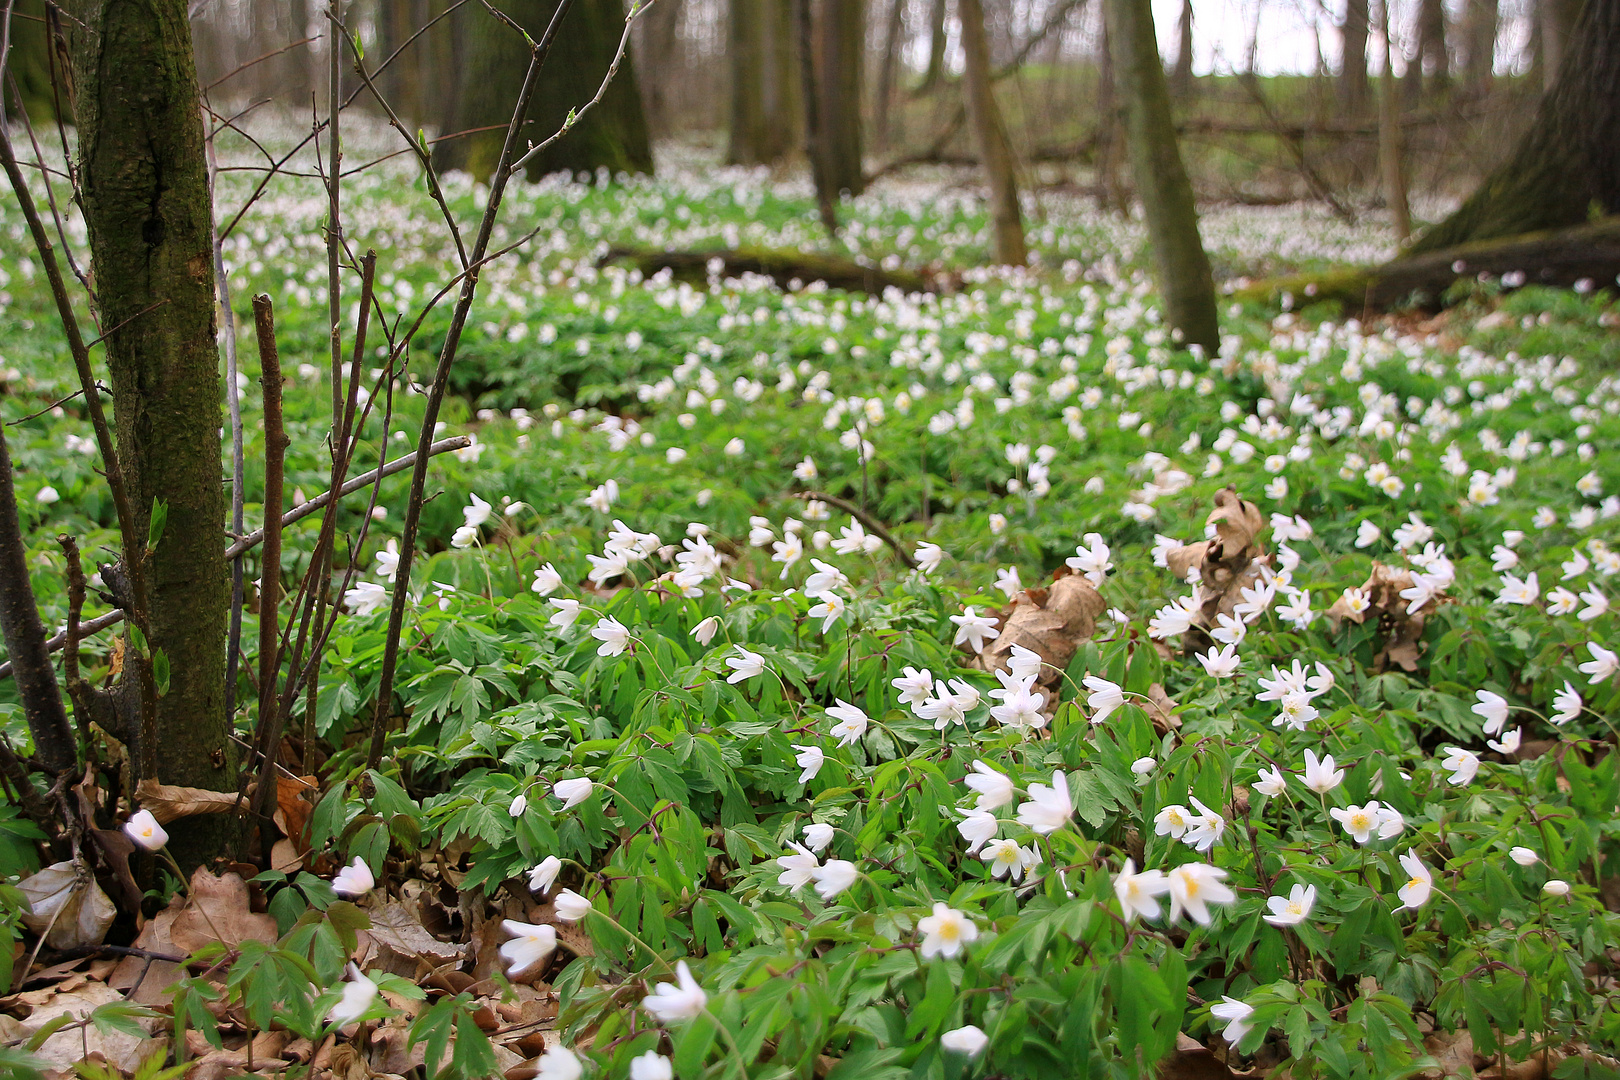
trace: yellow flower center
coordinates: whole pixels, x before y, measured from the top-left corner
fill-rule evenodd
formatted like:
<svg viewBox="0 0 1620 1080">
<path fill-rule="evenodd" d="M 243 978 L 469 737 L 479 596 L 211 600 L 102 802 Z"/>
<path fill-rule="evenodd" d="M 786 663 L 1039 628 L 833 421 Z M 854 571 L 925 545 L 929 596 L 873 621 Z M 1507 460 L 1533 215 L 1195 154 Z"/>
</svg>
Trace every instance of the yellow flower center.
<svg viewBox="0 0 1620 1080">
<path fill-rule="evenodd" d="M 937 929 L 938 936 L 948 941 L 953 941 L 958 939 L 960 935 L 960 928 L 954 920 L 946 921 L 946 922 Z"/>
</svg>

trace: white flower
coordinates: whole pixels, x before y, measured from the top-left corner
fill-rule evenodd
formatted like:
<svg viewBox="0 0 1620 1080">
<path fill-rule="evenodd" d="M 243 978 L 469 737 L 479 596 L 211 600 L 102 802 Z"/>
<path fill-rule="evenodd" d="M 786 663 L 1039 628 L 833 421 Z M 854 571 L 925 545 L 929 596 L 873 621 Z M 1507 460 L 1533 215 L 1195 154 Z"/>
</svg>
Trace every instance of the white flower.
<svg viewBox="0 0 1620 1080">
<path fill-rule="evenodd" d="M 566 810 L 580 804 L 591 795 L 594 789 L 594 782 L 585 776 L 558 781 L 553 785 L 552 793 L 563 800 L 562 810 Z"/>
<path fill-rule="evenodd" d="M 1364 549 L 1378 542 L 1382 537 L 1382 531 L 1379 526 L 1368 520 L 1363 519 L 1359 522 L 1355 544 L 1355 548 Z"/>
<path fill-rule="evenodd" d="M 1391 806 L 1385 805 L 1379 808 L 1377 812 L 1377 834 L 1380 840 L 1387 840 L 1399 835 L 1404 831 L 1405 823 L 1403 815 Z"/>
<path fill-rule="evenodd" d="M 1018 570 L 1016 566 L 996 570 L 997 578 L 994 584 L 999 589 L 1010 599 L 1022 591 L 1024 587 L 1020 579 Z"/>
<path fill-rule="evenodd" d="M 708 998 L 691 974 L 685 960 L 678 962 L 676 968 L 677 983 L 662 983 L 655 986 L 653 994 L 643 998 L 642 1007 L 663 1024 L 693 1019 L 705 1011 Z"/>
<path fill-rule="evenodd" d="M 451 542 L 451 546 L 458 549 L 464 549 L 472 547 L 478 540 L 480 534 L 476 526 L 464 525 L 454 531 Z"/>
<path fill-rule="evenodd" d="M 54 504 L 60 500 L 60 494 L 53 486 L 47 485 L 39 489 L 35 496 L 37 504 L 46 505 Z"/>
<path fill-rule="evenodd" d="M 793 750 L 797 751 L 795 760 L 797 765 L 803 770 L 798 779 L 799 784 L 806 783 L 818 774 L 825 760 L 825 753 L 817 746 L 795 745 Z"/>
<path fill-rule="evenodd" d="M 1189 863 L 1174 868 L 1168 875 L 1171 904 L 1170 920 L 1174 921 L 1184 911 L 1201 925 L 1209 926 L 1213 917 L 1207 905 L 1232 903 L 1237 896 L 1224 882 L 1226 871 L 1206 864 Z"/>
<path fill-rule="evenodd" d="M 803 831 L 810 851 L 819 852 L 825 850 L 834 838 L 836 831 L 831 825 L 824 823 L 812 823 L 805 826 Z"/>
<path fill-rule="evenodd" d="M 908 666 L 904 670 L 904 676 L 891 681 L 891 685 L 901 692 L 899 699 L 900 704 L 916 704 L 927 700 L 932 692 L 934 681 L 931 672 L 927 669 L 918 669 Z"/>
<path fill-rule="evenodd" d="M 590 635 L 602 643 L 597 650 L 597 655 L 601 657 L 610 657 L 622 654 L 628 646 L 631 636 L 628 628 L 613 618 L 605 616 L 590 630 Z"/>
<path fill-rule="evenodd" d="M 1527 867 L 1535 864 L 1540 861 L 1539 855 L 1532 849 L 1522 846 L 1515 846 L 1510 850 L 1509 855 L 1515 863 L 1522 867 Z"/>
<path fill-rule="evenodd" d="M 659 1054 L 656 1050 L 649 1050 L 634 1059 L 630 1062 L 629 1080 L 673 1080 L 674 1075 L 672 1059 Z"/>
<path fill-rule="evenodd" d="M 1113 888 L 1127 923 L 1137 918 L 1157 919 L 1162 909 L 1157 898 L 1168 892 L 1170 887 L 1169 881 L 1161 871 L 1154 869 L 1136 873 L 1134 861 L 1128 858 L 1120 873 L 1113 877 Z"/>
<path fill-rule="evenodd" d="M 1440 763 L 1442 768 L 1451 774 L 1448 778 L 1449 783 L 1459 786 L 1469 783 L 1476 775 L 1480 766 L 1479 757 L 1463 748 L 1451 747 L 1445 750 L 1445 755 Z"/>
<path fill-rule="evenodd" d="M 718 616 L 709 616 L 698 623 L 691 632 L 691 636 L 703 646 L 708 646 L 720 628 L 721 623 Z"/>
<path fill-rule="evenodd" d="M 344 594 L 344 602 L 354 614 L 361 616 L 369 615 L 387 606 L 392 598 L 389 592 L 383 585 L 373 582 L 359 582 Z"/>
<path fill-rule="evenodd" d="M 965 607 L 962 614 L 950 616 L 949 620 L 958 627 L 953 643 L 955 645 L 967 644 L 974 653 L 982 651 L 984 640 L 989 637 L 998 623 L 997 619 L 977 615 L 973 607 Z"/>
<path fill-rule="evenodd" d="M 1100 724 L 1113 712 L 1125 705 L 1125 696 L 1121 686 L 1095 675 L 1086 675 L 1082 681 L 1088 692 L 1087 705 L 1093 711 L 1089 721 L 1094 724 Z"/>
<path fill-rule="evenodd" d="M 549 855 L 529 871 L 528 881 L 529 889 L 542 895 L 550 890 L 560 872 L 562 865 L 561 861 L 556 855 Z"/>
<path fill-rule="evenodd" d="M 940 1037 L 940 1045 L 946 1050 L 972 1058 L 983 1052 L 989 1041 L 988 1036 L 976 1025 L 967 1025 L 944 1033 Z"/>
<path fill-rule="evenodd" d="M 1063 771 L 1058 770 L 1053 773 L 1051 786 L 1033 782 L 1028 788 L 1029 800 L 1018 806 L 1017 817 L 1018 821 L 1039 835 L 1047 835 L 1066 824 L 1073 814 L 1073 807 L 1066 776 Z"/>
<path fill-rule="evenodd" d="M 994 838 L 1000 824 L 997 818 L 990 812 L 974 808 L 958 810 L 965 819 L 956 826 L 963 839 L 969 842 L 968 853 L 976 853 L 985 844 Z"/>
<path fill-rule="evenodd" d="M 374 570 L 377 576 L 391 583 L 396 579 L 399 559 L 397 540 L 390 539 L 385 549 L 376 552 Z"/>
<path fill-rule="evenodd" d="M 999 723 L 1017 729 L 1039 729 L 1045 726 L 1047 719 L 1040 711 L 1045 703 L 1046 697 L 1045 693 L 1033 691 L 1029 686 L 1019 683 L 1004 692 L 1001 704 L 990 709 L 991 716 Z"/>
<path fill-rule="evenodd" d="M 1038 678 L 1043 665 L 1040 654 L 1019 644 L 1013 644 L 1008 661 L 1008 669 L 1015 680 L 1034 680 Z"/>
<path fill-rule="evenodd" d="M 1241 660 L 1237 654 L 1235 645 L 1229 644 L 1220 649 L 1197 655 L 1197 659 L 1211 677 L 1218 679 L 1231 677 L 1236 671 Z"/>
<path fill-rule="evenodd" d="M 844 860 L 833 859 L 828 861 L 814 873 L 816 891 L 823 900 L 829 900 L 849 888 L 858 877 L 858 870 L 854 863 Z"/>
<path fill-rule="evenodd" d="M 570 889 L 564 889 L 554 898 L 553 905 L 557 917 L 567 922 L 576 922 L 582 919 L 594 909 L 591 900 Z"/>
<path fill-rule="evenodd" d="M 340 1027 L 354 1022 L 367 1012 L 376 998 L 378 991 L 377 985 L 363 973 L 357 964 L 351 961 L 347 968 L 350 979 L 343 984 L 342 998 L 331 1010 L 328 1020 Z"/>
<path fill-rule="evenodd" d="M 924 575 L 931 575 L 939 568 L 944 556 L 943 548 L 936 544 L 923 542 L 918 544 L 914 556 L 919 571 Z"/>
<path fill-rule="evenodd" d="M 552 954 L 557 944 L 557 935 L 554 927 L 546 924 L 529 924 L 513 920 L 503 920 L 502 929 L 512 937 L 500 946 L 499 953 L 506 962 L 509 975 L 515 975 L 530 970 Z"/>
<path fill-rule="evenodd" d="M 511 802 L 509 808 L 509 813 L 511 817 L 516 818 L 521 817 L 526 811 L 528 803 L 526 795 L 520 792 Z"/>
<path fill-rule="evenodd" d="M 1583 702 L 1581 696 L 1567 679 L 1562 689 L 1555 693 L 1553 701 L 1554 712 L 1549 718 L 1552 723 L 1560 726 L 1579 716 L 1583 709 Z"/>
<path fill-rule="evenodd" d="M 982 760 L 975 760 L 972 764 L 973 772 L 966 776 L 964 782 L 971 789 L 979 793 L 974 807 L 980 811 L 992 811 L 1011 802 L 1015 791 L 1012 780 Z"/>
<path fill-rule="evenodd" d="M 1154 817 L 1156 835 L 1169 836 L 1179 840 L 1191 825 L 1191 812 L 1184 806 L 1177 803 L 1162 808 Z"/>
<path fill-rule="evenodd" d="M 1012 882 L 1019 882 L 1026 873 L 1041 862 L 1041 857 L 1037 849 L 1022 847 L 1010 839 L 990 840 L 980 853 L 980 858 L 990 865 L 991 873 L 994 878 L 1009 877 Z"/>
<path fill-rule="evenodd" d="M 1577 614 L 1577 619 L 1584 622 L 1591 621 L 1599 617 L 1608 611 L 1610 604 L 1609 598 L 1594 585 L 1580 594 L 1580 599 L 1588 605 Z"/>
<path fill-rule="evenodd" d="M 1182 841 L 1201 853 L 1209 851 L 1225 832 L 1226 820 L 1218 813 L 1212 810 L 1194 796 L 1190 799 L 1199 812 L 1198 816 L 1189 819 L 1187 830 Z"/>
<path fill-rule="evenodd" d="M 1227 1022 L 1221 1036 L 1228 1044 L 1237 1045 L 1251 1029 L 1251 1025 L 1247 1022 L 1254 1010 L 1242 1001 L 1223 995 L 1221 1002 L 1211 1005 L 1210 1010 L 1212 1017 Z"/>
<path fill-rule="evenodd" d="M 1292 886 L 1288 897 L 1273 896 L 1268 899 L 1270 914 L 1263 916 L 1264 920 L 1273 926 L 1284 927 L 1297 925 L 1305 920 L 1312 910 L 1316 897 L 1316 887 L 1297 883 Z"/>
<path fill-rule="evenodd" d="M 347 899 L 353 899 L 366 895 L 375 885 L 375 879 L 364 860 L 357 855 L 351 864 L 342 868 L 334 878 L 332 884 L 333 891 L 338 895 Z"/>
<path fill-rule="evenodd" d="M 1153 756 L 1143 756 L 1132 762 L 1131 769 L 1133 774 L 1141 778 L 1146 778 L 1156 769 L 1158 762 Z"/>
<path fill-rule="evenodd" d="M 765 660 L 761 654 L 754 653 L 738 645 L 736 647 L 738 655 L 726 659 L 725 664 L 733 669 L 732 673 L 726 680 L 728 684 L 737 684 L 762 673 L 765 669 Z"/>
<path fill-rule="evenodd" d="M 812 619 L 822 618 L 821 634 L 826 634 L 830 629 L 846 612 L 847 605 L 843 598 L 836 593 L 828 591 L 818 594 L 815 598 L 821 602 L 808 609 L 807 616 Z"/>
<path fill-rule="evenodd" d="M 559 573 L 552 564 L 548 562 L 535 571 L 531 590 L 542 597 L 549 596 L 564 584 Z"/>
<path fill-rule="evenodd" d="M 1478 701 L 1470 710 L 1484 720 L 1483 733 L 1487 735 L 1494 735 L 1501 731 L 1507 721 L 1509 710 L 1506 700 L 1496 693 L 1480 689 L 1476 694 Z"/>
<path fill-rule="evenodd" d="M 1590 676 L 1589 685 L 1597 685 L 1613 677 L 1616 671 L 1620 671 L 1620 656 L 1594 641 L 1588 643 L 1588 650 L 1594 659 L 1580 664 L 1578 670 L 1582 673 Z"/>
<path fill-rule="evenodd" d="M 123 830 L 137 846 L 147 851 L 156 851 L 166 846 L 169 836 L 149 810 L 142 809 L 135 812 L 124 825 Z"/>
<path fill-rule="evenodd" d="M 1422 907 L 1430 897 L 1432 886 L 1432 874 L 1414 853 L 1408 852 L 1400 856 L 1399 860 L 1402 867 L 1409 876 L 1408 881 L 1399 889 L 1397 894 L 1402 901 L 1402 907 L 1416 910 Z"/>
<path fill-rule="evenodd" d="M 1540 595 L 1537 575 L 1533 572 L 1523 579 L 1507 574 L 1502 575 L 1500 589 L 1496 602 L 1502 604 L 1528 606 L 1534 604 Z"/>
<path fill-rule="evenodd" d="M 858 707 L 840 699 L 835 699 L 835 706 L 826 710 L 826 714 L 839 722 L 831 729 L 831 734 L 837 737 L 839 746 L 850 746 L 864 735 L 871 719 Z"/>
<path fill-rule="evenodd" d="M 771 542 L 773 553 L 770 561 L 782 563 L 782 570 L 779 577 L 784 580 L 788 577 L 792 567 L 801 559 L 804 553 L 803 542 L 796 533 L 788 533 L 783 540 Z"/>
<path fill-rule="evenodd" d="M 1361 806 L 1351 806 L 1347 808 L 1331 808 L 1329 812 L 1353 838 L 1357 844 L 1366 844 L 1374 830 L 1378 828 L 1380 804 L 1376 800 Z"/>
<path fill-rule="evenodd" d="M 1579 606 L 1579 598 L 1577 594 L 1561 585 L 1547 593 L 1547 611 L 1549 615 L 1558 616 L 1565 616 L 1575 611 Z"/>
<path fill-rule="evenodd" d="M 486 523 L 492 517 L 493 509 L 490 503 L 483 500 L 474 493 L 469 493 L 470 504 L 463 508 L 464 526 L 476 529 Z"/>
<path fill-rule="evenodd" d="M 1304 753 L 1306 765 L 1301 781 L 1307 788 L 1319 794 L 1325 794 L 1338 786 L 1343 780 L 1343 771 L 1335 768 L 1334 755 L 1326 754 L 1319 760 L 1312 750 L 1306 749 Z"/>
<path fill-rule="evenodd" d="M 918 920 L 917 929 L 925 936 L 920 948 L 921 957 L 925 960 L 942 955 L 948 958 L 956 956 L 964 947 L 977 939 L 979 932 L 977 926 L 962 912 L 952 908 L 942 902 L 934 902 L 931 915 Z"/>
<path fill-rule="evenodd" d="M 1555 897 L 1562 897 L 1568 895 L 1572 888 L 1566 881 L 1559 879 L 1550 879 L 1544 884 L 1542 889 L 1543 893 Z"/>
<path fill-rule="evenodd" d="M 1089 533 L 1083 538 L 1084 543 L 1076 547 L 1076 555 L 1066 559 L 1066 565 L 1078 573 L 1084 574 L 1093 586 L 1101 588 L 1108 572 L 1113 566 L 1111 559 L 1111 549 L 1098 533 Z"/>
<path fill-rule="evenodd" d="M 549 605 L 556 609 L 547 621 L 556 629 L 561 630 L 573 625 L 580 615 L 582 610 L 580 602 L 574 599 L 554 597 L 548 600 Z"/>
<path fill-rule="evenodd" d="M 1262 767 L 1259 771 L 1259 779 L 1253 785 L 1254 789 L 1265 796 L 1274 798 L 1280 796 L 1286 788 L 1286 778 L 1279 767 L 1274 766 L 1269 769 Z"/>
<path fill-rule="evenodd" d="M 1522 728 L 1513 728 L 1502 734 L 1499 739 L 1486 741 L 1488 747 L 1503 755 L 1511 755 L 1517 751 L 1522 741 Z"/>
<path fill-rule="evenodd" d="M 778 883 L 795 891 L 814 880 L 815 874 L 820 867 L 819 859 L 805 846 L 796 842 L 789 842 L 789 847 L 793 849 L 793 854 L 778 857 L 776 861 L 783 871 L 778 877 Z"/>
<path fill-rule="evenodd" d="M 538 1071 L 534 1080 L 580 1080 L 583 1075 L 583 1066 L 578 1057 L 567 1048 L 558 1046 L 545 1051 L 537 1060 L 536 1064 Z"/>
</svg>

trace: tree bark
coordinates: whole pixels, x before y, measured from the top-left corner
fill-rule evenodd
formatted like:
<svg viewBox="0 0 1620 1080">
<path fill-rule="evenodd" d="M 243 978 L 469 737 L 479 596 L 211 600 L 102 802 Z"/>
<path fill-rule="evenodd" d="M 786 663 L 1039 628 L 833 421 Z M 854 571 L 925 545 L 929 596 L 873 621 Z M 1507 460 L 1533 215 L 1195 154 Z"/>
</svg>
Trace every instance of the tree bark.
<svg viewBox="0 0 1620 1080">
<path fill-rule="evenodd" d="M 830 194 L 858 196 L 864 188 L 862 100 L 862 71 L 865 60 L 865 0 L 822 0 L 820 15 L 816 22 L 815 46 L 823 167 Z"/>
<path fill-rule="evenodd" d="M 488 180 L 498 160 L 512 109 L 529 61 L 529 48 L 514 30 L 475 5 L 465 9 L 466 59 L 459 67 L 458 101 L 441 128 L 447 133 L 492 128 L 440 142 L 434 148 L 434 164 L 441 172 L 456 167 Z M 609 67 L 624 30 L 625 12 L 619 0 L 582 0 L 571 10 L 558 36 L 560 48 L 543 69 L 523 137 L 537 143 L 561 129 L 569 113 L 591 101 Z M 528 163 L 527 176 L 534 181 L 557 171 L 590 172 L 604 167 L 611 172 L 651 173 L 653 166 L 649 135 L 636 80 L 633 58 L 628 55 L 602 100 L 561 139 Z M 558 6 L 558 0 L 501 0 L 496 6 L 538 41 Z"/>
<path fill-rule="evenodd" d="M 752 165 L 777 163 L 801 143 L 799 75 L 793 41 L 791 0 L 732 0 L 728 23 L 728 56 L 732 77 L 727 159 L 729 164 Z"/>
<path fill-rule="evenodd" d="M 1417 13 L 1416 56 L 1407 73 L 1408 87 L 1408 103 L 1414 106 L 1424 93 L 1443 94 L 1450 84 L 1450 59 L 1447 38 L 1448 24 L 1443 0 L 1420 0 Z"/>
<path fill-rule="evenodd" d="M 1536 11 L 1540 34 L 1543 84 L 1544 92 L 1551 91 L 1560 75 L 1566 58 L 1572 50 L 1576 24 L 1583 9 L 1582 0 L 1538 0 Z M 1604 0 L 1592 0 L 1594 5 Z"/>
<path fill-rule="evenodd" d="M 946 26 L 949 0 L 933 0 L 930 10 L 928 63 L 919 90 L 924 91 L 933 89 L 943 77 L 945 72 L 945 57 L 947 42 Z"/>
<path fill-rule="evenodd" d="M 57 775 L 73 768 L 77 760 L 76 744 L 47 647 L 47 636 L 33 596 L 13 484 L 13 472 L 4 433 L 4 423 L 0 420 L 0 636 L 11 659 L 15 682 L 40 765 Z"/>
<path fill-rule="evenodd" d="M 1347 0 L 1344 21 L 1341 27 L 1341 67 L 1338 79 L 1338 99 L 1341 110 L 1349 115 L 1361 115 L 1366 108 L 1369 94 L 1367 47 L 1369 33 L 1369 0 Z"/>
<path fill-rule="evenodd" d="M 1620 212 L 1620 0 L 1587 0 L 1571 39 L 1572 43 L 1551 90 L 1543 95 L 1535 119 L 1509 156 L 1450 218 L 1431 229 L 1411 247 L 1414 254 L 1475 241 L 1579 224 L 1595 216 Z"/>
<path fill-rule="evenodd" d="M 637 36 L 634 42 L 641 77 L 639 83 L 649 133 L 652 138 L 665 138 L 674 131 L 676 119 L 668 90 L 675 77 L 675 68 L 680 54 L 678 38 L 682 13 L 681 0 L 659 0 L 637 20 Z"/>
<path fill-rule="evenodd" d="M 1380 15 L 1380 38 L 1383 48 L 1383 69 L 1379 90 L 1379 156 L 1383 194 L 1398 244 L 1404 244 L 1411 236 L 1411 221 L 1405 173 L 1402 133 L 1399 123 L 1398 85 L 1392 69 L 1393 46 L 1389 32 L 1389 0 L 1378 0 Z"/>
<path fill-rule="evenodd" d="M 229 791 L 236 785 L 236 758 L 224 709 L 225 642 L 229 587 L 221 540 L 224 518 L 220 433 L 221 402 L 211 250 L 212 220 L 196 74 L 185 0 L 74 0 L 69 8 L 82 193 L 102 326 L 112 327 L 104 342 L 110 372 L 122 479 L 133 507 L 135 538 L 125 537 L 125 561 L 144 560 L 149 593 L 149 647 L 167 658 L 171 682 L 157 703 L 156 744 L 135 755 L 138 779 L 150 775 L 140 759 L 152 762 L 160 782 Z M 219 853 L 234 824 L 223 816 L 202 816 L 175 827 L 173 843 L 183 866 Z M 155 500 L 167 504 L 167 525 L 154 549 L 128 550 L 145 539 Z"/>
<path fill-rule="evenodd" d="M 838 232 L 837 206 L 837 192 L 831 181 L 827 161 L 825 122 L 821 112 L 821 96 L 818 85 L 812 0 L 792 0 L 794 21 L 794 38 L 796 43 L 801 84 L 801 100 L 803 104 L 805 151 L 811 174 L 821 221 L 830 237 Z"/>
<path fill-rule="evenodd" d="M 898 54 L 904 29 L 904 17 L 907 0 L 891 0 L 879 70 L 878 83 L 875 94 L 874 125 L 874 145 L 880 150 L 886 150 L 890 144 L 894 86 L 898 61 Z"/>
<path fill-rule="evenodd" d="M 981 0 L 958 0 L 965 60 L 964 86 L 969 122 L 973 130 L 990 190 L 990 212 L 992 232 L 992 257 L 997 265 L 1024 265 L 1028 258 L 1012 152 L 994 96 L 991 82 L 990 59 Z"/>
<path fill-rule="evenodd" d="M 1158 287 L 1164 299 L 1166 320 L 1180 343 L 1201 346 L 1210 356 L 1219 348 L 1219 328 L 1211 266 L 1201 243 L 1193 192 L 1179 154 L 1164 71 L 1159 52 L 1149 0 L 1106 0 L 1104 6 L 1117 91 L 1125 106 L 1128 145 L 1136 187 L 1143 204 Z"/>
<path fill-rule="evenodd" d="M 1483 97 L 1490 91 L 1493 80 L 1494 55 L 1499 22 L 1499 0 L 1467 0 L 1462 28 L 1465 51 L 1463 73 L 1464 91 L 1471 97 Z"/>
<path fill-rule="evenodd" d="M 1191 95 L 1193 84 L 1193 11 L 1192 0 L 1183 0 L 1177 26 L 1178 42 L 1178 51 L 1170 82 L 1170 90 L 1172 97 L 1179 101 L 1186 101 Z"/>
</svg>

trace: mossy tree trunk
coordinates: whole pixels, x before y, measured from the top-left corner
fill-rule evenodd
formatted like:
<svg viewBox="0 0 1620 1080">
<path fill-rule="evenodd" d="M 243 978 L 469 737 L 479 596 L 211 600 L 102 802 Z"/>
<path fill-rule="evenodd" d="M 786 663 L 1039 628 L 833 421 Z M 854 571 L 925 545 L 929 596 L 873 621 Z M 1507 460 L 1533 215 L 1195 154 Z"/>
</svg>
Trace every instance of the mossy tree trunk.
<svg viewBox="0 0 1620 1080">
<path fill-rule="evenodd" d="M 1341 67 L 1337 85 L 1339 106 L 1348 115 L 1361 115 L 1367 107 L 1369 89 L 1367 48 L 1369 33 L 1369 0 L 1347 0 L 1344 18 L 1341 28 Z"/>
<path fill-rule="evenodd" d="M 1540 45 L 1541 67 L 1544 90 L 1551 90 L 1559 77 L 1565 61 L 1575 43 L 1576 23 L 1583 9 L 1583 0 L 1536 0 L 1536 19 Z M 1591 0 L 1596 4 L 1602 0 Z"/>
<path fill-rule="evenodd" d="M 1477 191 L 1446 220 L 1432 228 L 1411 247 L 1412 254 L 1431 251 L 1463 243 L 1579 224 L 1593 217 L 1620 212 L 1620 0 L 1587 0 L 1562 66 L 1551 89 L 1543 95 L 1534 121 L 1504 162 L 1486 177 Z"/>
<path fill-rule="evenodd" d="M 789 155 L 801 141 L 799 74 L 796 64 L 791 0 L 731 0 L 728 27 L 728 58 L 731 76 L 727 163 L 743 165 L 772 164 Z"/>
<path fill-rule="evenodd" d="M 1179 153 L 1166 80 L 1155 33 L 1150 0 L 1105 0 L 1104 7 L 1116 88 L 1126 113 L 1126 136 L 1136 188 L 1144 208 L 1157 283 L 1164 300 L 1167 322 L 1183 344 L 1197 344 L 1211 354 L 1219 348 L 1219 329 L 1211 267 L 1201 242 L 1193 192 Z"/>
<path fill-rule="evenodd" d="M 1177 24 L 1178 50 L 1170 81 L 1170 92 L 1177 101 L 1186 101 L 1191 95 L 1193 87 L 1193 9 L 1192 0 L 1183 0 Z"/>
<path fill-rule="evenodd" d="M 862 71 L 865 61 L 865 0 L 821 0 L 814 45 L 821 136 L 819 142 L 825 179 L 832 194 L 859 195 L 864 188 L 862 100 Z"/>
<path fill-rule="evenodd" d="M 434 150 L 434 162 L 439 169 L 460 168 L 486 180 L 495 169 L 529 59 L 529 49 L 520 35 L 478 6 L 464 8 L 465 57 L 459 68 L 459 91 L 441 128 L 446 133 L 488 129 L 437 143 Z M 578 0 L 560 28 L 556 48 L 542 70 L 522 137 L 537 144 L 561 128 L 571 110 L 579 109 L 593 98 L 613 59 L 625 27 L 625 12 L 619 0 Z M 651 173 L 653 166 L 649 136 L 632 60 L 628 54 L 602 100 L 563 137 L 529 163 L 526 173 L 532 181 L 557 171 L 588 172 L 604 167 L 611 172 Z M 537 41 L 543 36 L 559 0 L 501 0 L 495 5 Z"/>
<path fill-rule="evenodd" d="M 993 260 L 1000 265 L 1024 265 L 1027 261 L 1027 250 L 1012 152 L 993 93 L 991 78 L 989 48 L 985 30 L 984 14 L 980 0 L 958 0 L 965 60 L 964 88 L 969 122 L 973 130 L 989 186 Z"/>
<path fill-rule="evenodd" d="M 120 469 L 134 511 L 136 542 L 126 538 L 125 560 L 145 559 L 150 647 L 166 655 L 171 681 L 157 703 L 156 745 L 131 755 L 143 776 L 145 759 L 164 783 L 234 791 L 237 765 L 224 704 L 226 628 L 229 588 L 223 551 L 224 504 L 221 461 L 221 390 L 216 340 L 211 208 L 192 40 L 185 0 L 72 0 L 68 6 L 84 216 L 88 227 L 97 303 L 111 379 Z M 223 815 L 189 818 L 172 831 L 182 864 L 221 853 L 235 823 Z M 154 550 L 139 552 L 156 499 L 167 505 L 167 524 Z"/>
</svg>

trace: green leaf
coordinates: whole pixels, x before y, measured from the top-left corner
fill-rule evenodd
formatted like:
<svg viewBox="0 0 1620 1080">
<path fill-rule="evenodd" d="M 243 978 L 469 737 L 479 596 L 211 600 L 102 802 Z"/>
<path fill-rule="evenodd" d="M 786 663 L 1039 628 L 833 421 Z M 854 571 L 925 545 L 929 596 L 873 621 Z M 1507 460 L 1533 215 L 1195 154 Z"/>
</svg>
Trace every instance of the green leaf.
<svg viewBox="0 0 1620 1080">
<path fill-rule="evenodd" d="M 147 547 L 149 552 L 156 550 L 165 531 L 168 514 L 168 504 L 155 496 L 149 518 L 149 525 Z"/>
</svg>

